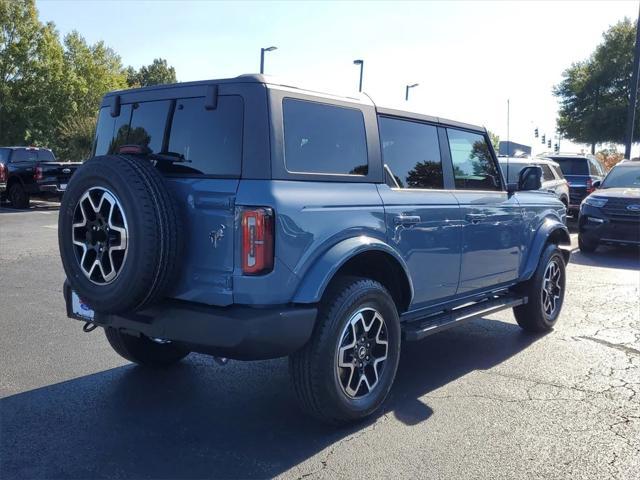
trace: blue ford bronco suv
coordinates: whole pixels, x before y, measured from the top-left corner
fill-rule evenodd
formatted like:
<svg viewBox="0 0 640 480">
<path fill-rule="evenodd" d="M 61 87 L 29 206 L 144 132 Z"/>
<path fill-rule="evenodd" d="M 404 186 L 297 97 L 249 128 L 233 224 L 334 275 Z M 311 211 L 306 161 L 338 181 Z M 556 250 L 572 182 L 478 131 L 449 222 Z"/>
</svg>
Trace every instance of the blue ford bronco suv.
<svg viewBox="0 0 640 480">
<path fill-rule="evenodd" d="M 71 178 L 59 214 L 59 247 L 67 279 L 63 288 L 68 316 L 85 322 L 85 331 L 102 326 L 113 349 L 126 359 L 148 367 L 167 367 L 195 351 L 221 358 L 252 360 L 289 356 L 293 389 L 304 410 L 326 422 L 344 423 L 372 415 L 387 397 L 397 371 L 402 341 L 414 341 L 474 318 L 512 307 L 517 321 L 525 331 L 542 332 L 552 329 L 560 313 L 565 293 L 565 266 L 569 257 L 564 205 L 552 194 L 540 190 L 541 169 L 535 166 L 523 168 L 516 184 L 506 184 L 486 129 L 449 120 L 378 107 L 367 97 L 338 97 L 285 86 L 254 74 L 235 78 L 142 88 L 106 94 L 100 109 L 93 156 Z"/>
</svg>

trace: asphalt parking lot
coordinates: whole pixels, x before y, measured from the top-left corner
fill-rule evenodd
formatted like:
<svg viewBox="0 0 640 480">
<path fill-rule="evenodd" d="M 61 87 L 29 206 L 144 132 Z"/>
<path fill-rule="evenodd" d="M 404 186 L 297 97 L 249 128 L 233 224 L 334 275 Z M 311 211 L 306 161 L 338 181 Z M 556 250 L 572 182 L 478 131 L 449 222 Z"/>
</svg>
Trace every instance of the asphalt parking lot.
<svg viewBox="0 0 640 480">
<path fill-rule="evenodd" d="M 507 311 L 404 346 L 397 380 L 382 415 L 365 424 L 337 430 L 314 423 L 298 412 L 288 381 L 286 359 L 258 362 L 232 362 L 222 367 L 206 356 L 192 355 L 181 364 L 165 372 L 148 371 L 129 364 L 111 351 L 100 329 L 84 334 L 80 323 L 66 318 L 61 290 L 64 277 L 57 250 L 57 205 L 39 201 L 28 212 L 0 208 L 0 478 L 303 478 L 554 478 L 637 478 L 640 467 L 640 261 L 638 250 L 602 249 L 588 256 L 575 250 L 568 271 L 568 291 L 559 325 L 551 334 L 536 337 L 523 334 Z"/>
</svg>

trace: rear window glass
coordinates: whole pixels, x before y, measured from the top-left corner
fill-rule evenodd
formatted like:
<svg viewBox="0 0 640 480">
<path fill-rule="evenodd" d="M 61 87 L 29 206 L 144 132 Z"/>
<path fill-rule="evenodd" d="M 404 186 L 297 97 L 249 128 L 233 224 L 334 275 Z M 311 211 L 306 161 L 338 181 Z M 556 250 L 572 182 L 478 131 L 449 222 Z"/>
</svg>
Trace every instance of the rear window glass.
<svg viewBox="0 0 640 480">
<path fill-rule="evenodd" d="M 243 126 L 243 102 L 241 96 L 219 96 L 216 109 L 210 110 L 204 108 L 204 97 L 138 103 L 122 105 L 120 115 L 114 118 L 110 116 L 110 107 L 103 107 L 100 111 L 95 141 L 95 155 L 115 154 L 122 145 L 138 145 L 148 148 L 150 152 L 162 157 L 167 161 L 159 160 L 155 166 L 167 173 L 192 174 L 202 174 L 226 177 L 239 177 L 241 169 Z"/>
<path fill-rule="evenodd" d="M 564 175 L 589 175 L 589 170 L 588 163 L 587 159 L 581 158 L 571 158 L 553 157 L 553 160 L 559 164 L 562 171 Z"/>
<path fill-rule="evenodd" d="M 327 174 L 367 175 L 368 171 L 367 151 L 364 119 L 361 110 L 293 99 L 283 99 L 285 163 L 288 172 Z"/>
<path fill-rule="evenodd" d="M 52 152 L 48 150 L 38 149 L 18 149 L 14 150 L 11 160 L 12 162 L 25 161 L 54 161 L 56 160 Z"/>
</svg>

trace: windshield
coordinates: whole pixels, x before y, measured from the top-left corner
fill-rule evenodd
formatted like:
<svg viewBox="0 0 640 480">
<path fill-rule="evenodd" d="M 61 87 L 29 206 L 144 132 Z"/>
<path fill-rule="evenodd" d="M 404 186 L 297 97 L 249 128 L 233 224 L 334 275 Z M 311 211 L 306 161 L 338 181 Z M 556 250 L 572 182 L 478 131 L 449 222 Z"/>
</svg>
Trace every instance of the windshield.
<svg viewBox="0 0 640 480">
<path fill-rule="evenodd" d="M 611 170 L 603 182 L 601 188 L 640 188 L 640 165 L 636 166 L 630 167 L 618 167 Z"/>
<path fill-rule="evenodd" d="M 552 157 L 552 159 L 558 163 L 564 175 L 589 175 L 588 163 L 586 159 L 582 158 L 572 158 Z"/>
</svg>

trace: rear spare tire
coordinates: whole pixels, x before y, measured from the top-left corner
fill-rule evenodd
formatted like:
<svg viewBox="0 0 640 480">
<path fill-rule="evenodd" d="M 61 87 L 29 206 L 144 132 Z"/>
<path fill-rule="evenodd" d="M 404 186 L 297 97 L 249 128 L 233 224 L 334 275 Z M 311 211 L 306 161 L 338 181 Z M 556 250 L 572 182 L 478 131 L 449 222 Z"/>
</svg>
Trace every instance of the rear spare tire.
<svg viewBox="0 0 640 480">
<path fill-rule="evenodd" d="M 98 312 L 117 313 L 139 310 L 162 297 L 177 269 L 182 243 L 180 236 L 182 228 L 176 204 L 160 173 L 143 157 L 113 155 L 94 157 L 77 170 L 70 181 L 61 203 L 58 233 L 60 254 L 67 278 L 71 286 L 85 302 Z"/>
</svg>

